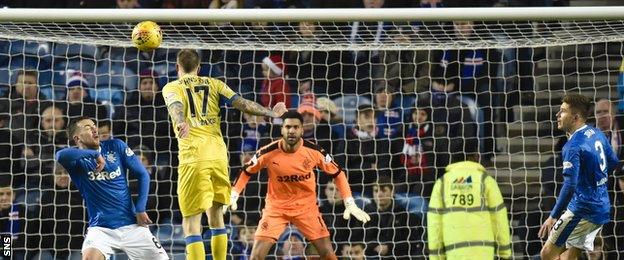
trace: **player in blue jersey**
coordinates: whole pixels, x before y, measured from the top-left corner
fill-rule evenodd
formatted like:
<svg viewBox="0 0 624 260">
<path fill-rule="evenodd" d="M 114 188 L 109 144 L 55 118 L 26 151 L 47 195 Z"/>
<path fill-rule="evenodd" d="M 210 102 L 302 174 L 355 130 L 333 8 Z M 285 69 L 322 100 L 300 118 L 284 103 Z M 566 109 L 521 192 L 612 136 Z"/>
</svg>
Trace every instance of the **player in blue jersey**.
<svg viewBox="0 0 624 260">
<path fill-rule="evenodd" d="M 610 143 L 602 132 L 598 129 L 587 125 L 586 121 L 591 112 L 591 100 L 587 97 L 577 94 L 568 94 L 563 98 L 561 107 L 557 115 L 557 127 L 567 133 L 569 139 L 563 148 L 563 169 L 564 183 L 556 203 L 549 217 L 540 228 L 539 235 L 542 239 L 548 235 L 548 239 L 541 251 L 541 256 L 543 260 L 554 259 L 577 259 L 584 250 L 592 251 L 594 240 L 604 224 L 610 221 L 610 205 L 607 188 L 608 175 L 617 165 L 618 159 L 611 148 Z"/>
<path fill-rule="evenodd" d="M 115 139 L 100 141 L 96 124 L 89 117 L 82 117 L 70 122 L 67 132 L 69 139 L 73 140 L 77 147 L 66 148 L 57 152 L 56 159 L 67 171 L 85 201 L 89 218 L 89 226 L 82 249 L 83 259 L 108 259 L 117 251 L 123 251 L 132 259 L 169 259 L 163 248 L 146 226 L 152 223 L 145 211 L 146 207 L 150 178 L 147 171 L 133 152 L 123 141 Z M 126 176 L 127 169 L 139 181 L 139 195 L 135 205 L 133 204 Z"/>
</svg>

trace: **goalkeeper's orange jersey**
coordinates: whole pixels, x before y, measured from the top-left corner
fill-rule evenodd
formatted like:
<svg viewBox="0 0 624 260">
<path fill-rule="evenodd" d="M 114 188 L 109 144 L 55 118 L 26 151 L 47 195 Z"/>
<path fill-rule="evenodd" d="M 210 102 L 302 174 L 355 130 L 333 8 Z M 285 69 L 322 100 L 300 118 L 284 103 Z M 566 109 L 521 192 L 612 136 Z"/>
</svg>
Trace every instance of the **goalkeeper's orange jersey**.
<svg viewBox="0 0 624 260">
<path fill-rule="evenodd" d="M 323 172 L 335 178 L 335 183 L 343 198 L 351 197 L 351 191 L 345 173 L 333 160 L 331 156 L 314 144 L 308 141 L 302 140 L 294 153 L 285 152 L 282 148 L 284 140 L 280 139 L 269 144 L 260 149 L 242 171 L 234 186 L 234 190 L 240 194 L 249 180 L 252 174 L 257 174 L 261 169 L 266 168 L 268 173 L 268 190 L 266 198 L 266 209 L 286 211 L 298 210 L 314 207 L 317 203 L 315 168 L 319 168 Z"/>
</svg>

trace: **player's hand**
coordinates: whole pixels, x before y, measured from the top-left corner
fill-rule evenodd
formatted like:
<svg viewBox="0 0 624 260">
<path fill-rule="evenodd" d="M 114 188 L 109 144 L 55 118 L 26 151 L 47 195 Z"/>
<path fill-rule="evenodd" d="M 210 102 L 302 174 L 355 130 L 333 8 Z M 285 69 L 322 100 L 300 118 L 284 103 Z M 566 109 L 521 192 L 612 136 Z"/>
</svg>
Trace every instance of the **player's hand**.
<svg viewBox="0 0 624 260">
<path fill-rule="evenodd" d="M 556 219 L 549 216 L 547 220 L 543 223 L 539 231 L 538 236 L 543 239 L 547 237 L 554 224 L 556 223 Z"/>
<path fill-rule="evenodd" d="M 366 223 L 370 220 L 370 216 L 356 205 L 354 200 L 353 197 L 349 197 L 344 200 L 345 206 L 345 210 L 343 214 L 343 218 L 346 220 L 350 219 L 351 214 L 352 215 L 358 220 L 364 223 Z"/>
<path fill-rule="evenodd" d="M 188 136 L 190 128 L 188 124 L 189 123 L 184 122 L 176 124 L 176 127 L 178 131 L 180 139 L 181 138 L 185 138 Z"/>
<path fill-rule="evenodd" d="M 95 171 L 97 172 L 101 172 L 104 168 L 105 164 L 105 160 L 101 154 L 96 158 L 96 167 Z"/>
<path fill-rule="evenodd" d="M 278 102 L 273 108 L 272 110 L 274 114 L 273 117 L 281 117 L 284 113 L 288 111 L 284 102 Z"/>
<path fill-rule="evenodd" d="M 152 224 L 153 223 L 151 219 L 149 217 L 146 212 L 142 212 L 136 214 L 137 225 L 145 227 L 147 227 L 148 224 Z"/>
<path fill-rule="evenodd" d="M 228 207 L 233 211 L 237 210 L 237 201 L 239 197 L 239 193 L 233 190 L 231 191 L 230 204 L 228 205 L 224 205 L 223 208 L 223 213 L 225 214 L 226 210 L 227 212 Z"/>
</svg>

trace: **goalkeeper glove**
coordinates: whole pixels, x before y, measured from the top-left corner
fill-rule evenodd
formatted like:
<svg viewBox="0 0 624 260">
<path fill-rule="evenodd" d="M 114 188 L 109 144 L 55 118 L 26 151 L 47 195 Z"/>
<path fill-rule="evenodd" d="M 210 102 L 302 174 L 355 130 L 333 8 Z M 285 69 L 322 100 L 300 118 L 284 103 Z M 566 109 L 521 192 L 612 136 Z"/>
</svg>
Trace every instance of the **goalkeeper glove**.
<svg viewBox="0 0 624 260">
<path fill-rule="evenodd" d="M 349 197 L 344 200 L 345 208 L 345 210 L 343 214 L 343 219 L 348 220 L 352 214 L 357 220 L 358 220 L 364 223 L 366 223 L 370 220 L 370 216 L 356 205 L 354 200 L 353 197 Z"/>
<path fill-rule="evenodd" d="M 237 210 L 237 201 L 239 197 L 239 193 L 233 190 L 231 191 L 230 204 L 228 205 L 223 205 L 223 213 L 225 214 L 226 210 L 227 212 L 228 207 L 233 211 Z"/>
</svg>

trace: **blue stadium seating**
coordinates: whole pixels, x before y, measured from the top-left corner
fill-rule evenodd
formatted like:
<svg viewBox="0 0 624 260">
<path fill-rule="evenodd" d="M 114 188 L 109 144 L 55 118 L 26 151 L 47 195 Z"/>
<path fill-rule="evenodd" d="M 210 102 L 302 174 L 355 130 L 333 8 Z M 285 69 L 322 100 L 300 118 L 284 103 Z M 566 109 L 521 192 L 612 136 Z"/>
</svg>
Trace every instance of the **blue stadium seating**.
<svg viewBox="0 0 624 260">
<path fill-rule="evenodd" d="M 66 58 L 80 57 L 90 59 L 94 59 L 98 57 L 98 51 L 97 47 L 92 45 L 70 44 L 63 44 L 57 43 L 54 48 L 53 55 L 59 57 L 68 57 Z"/>
<path fill-rule="evenodd" d="M 113 86 L 127 89 L 128 90 L 132 90 L 137 89 L 138 82 L 138 78 L 136 73 L 125 67 L 123 63 L 113 63 L 106 61 L 97 64 L 96 70 L 96 88 Z"/>
<path fill-rule="evenodd" d="M 70 59 L 65 61 L 57 62 L 54 65 L 54 70 L 59 72 L 68 70 L 69 69 L 80 71 L 86 74 L 94 74 L 95 72 L 96 63 L 95 60 L 78 58 L 74 58 L 76 59 Z"/>
</svg>

